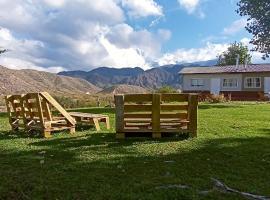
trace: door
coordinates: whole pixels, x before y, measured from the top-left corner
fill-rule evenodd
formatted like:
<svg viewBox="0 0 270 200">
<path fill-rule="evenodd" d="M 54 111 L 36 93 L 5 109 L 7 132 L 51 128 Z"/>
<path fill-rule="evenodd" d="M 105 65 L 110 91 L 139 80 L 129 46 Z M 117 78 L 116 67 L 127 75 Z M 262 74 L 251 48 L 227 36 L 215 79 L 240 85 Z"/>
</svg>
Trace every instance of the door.
<svg viewBox="0 0 270 200">
<path fill-rule="evenodd" d="M 270 94 L 270 77 L 265 77 L 264 80 L 264 93 L 268 95 Z"/>
<path fill-rule="evenodd" d="M 220 94 L 220 88 L 221 90 L 220 82 L 220 78 L 212 78 L 211 81 L 211 92 L 210 90 L 211 94 L 218 95 Z"/>
</svg>

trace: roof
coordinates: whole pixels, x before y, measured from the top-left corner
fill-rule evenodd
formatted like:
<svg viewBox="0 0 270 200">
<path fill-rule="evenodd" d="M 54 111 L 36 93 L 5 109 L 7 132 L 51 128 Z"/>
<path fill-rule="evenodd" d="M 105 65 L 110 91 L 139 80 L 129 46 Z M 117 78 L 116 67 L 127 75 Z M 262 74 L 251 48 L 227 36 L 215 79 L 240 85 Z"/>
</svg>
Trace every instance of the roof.
<svg viewBox="0 0 270 200">
<path fill-rule="evenodd" d="M 247 65 L 246 67 L 243 65 L 239 65 L 238 67 L 234 65 L 226 66 L 222 66 L 204 67 L 187 67 L 182 69 L 179 73 L 182 74 L 210 74 L 229 73 L 242 73 L 261 72 L 270 72 L 270 64 L 250 64 L 252 65 Z"/>
</svg>

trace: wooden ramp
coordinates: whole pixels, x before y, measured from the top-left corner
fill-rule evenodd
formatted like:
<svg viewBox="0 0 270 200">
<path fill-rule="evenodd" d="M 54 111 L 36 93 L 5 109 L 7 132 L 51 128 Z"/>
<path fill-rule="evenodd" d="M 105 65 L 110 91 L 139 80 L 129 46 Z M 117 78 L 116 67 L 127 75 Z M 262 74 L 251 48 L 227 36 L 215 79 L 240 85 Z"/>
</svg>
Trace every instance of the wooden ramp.
<svg viewBox="0 0 270 200">
<path fill-rule="evenodd" d="M 116 113 L 116 126 L 117 138 L 125 138 L 127 133 L 152 133 L 152 138 L 160 138 L 162 133 L 189 133 L 191 137 L 197 137 L 197 116 L 198 96 L 194 94 L 127 94 L 125 95 L 115 95 Z"/>
<path fill-rule="evenodd" d="M 16 127 L 23 127 L 25 130 L 30 131 L 34 130 L 37 131 L 41 131 L 44 137 L 51 137 L 51 132 L 55 131 L 66 130 L 66 129 L 70 131 L 70 133 L 75 133 L 75 128 L 76 122 L 65 110 L 51 95 L 46 92 L 42 92 L 40 93 L 30 93 L 23 95 L 10 95 L 6 97 L 7 108 L 10 118 L 10 123 L 13 130 L 16 130 Z M 51 111 L 52 106 L 56 111 L 58 111 L 61 116 L 54 116 Z M 23 121 L 22 125 L 15 123 L 15 119 L 19 122 Z M 14 108 L 16 112 L 14 113 Z"/>
</svg>

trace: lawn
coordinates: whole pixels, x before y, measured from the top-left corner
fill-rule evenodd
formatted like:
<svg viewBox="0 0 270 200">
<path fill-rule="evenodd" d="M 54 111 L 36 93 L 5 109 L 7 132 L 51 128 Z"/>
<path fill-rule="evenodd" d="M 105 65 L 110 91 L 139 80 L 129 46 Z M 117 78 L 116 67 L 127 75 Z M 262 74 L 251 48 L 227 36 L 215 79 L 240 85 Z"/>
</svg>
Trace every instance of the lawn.
<svg viewBox="0 0 270 200">
<path fill-rule="evenodd" d="M 240 195 L 223 193 L 216 190 L 210 192 L 200 193 L 214 188 L 212 178 L 218 179 L 230 187 L 242 191 L 270 197 L 270 104 L 242 103 L 229 103 L 227 104 L 206 104 L 200 105 L 198 139 L 164 138 L 156 141 L 150 138 L 135 138 L 124 140 L 116 140 L 113 129 L 108 132 L 96 133 L 92 127 L 80 127 L 74 136 L 64 133 L 56 134 L 50 139 L 45 139 L 14 134 L 10 132 L 7 118 L 5 114 L 0 114 L 0 199 L 148 199 L 244 199 Z M 111 119 L 111 124 L 114 128 L 114 109 L 103 109 L 91 108 L 89 109 L 80 109 L 79 111 L 108 114 Z M 179 185 L 189 187 L 173 187 Z"/>
</svg>

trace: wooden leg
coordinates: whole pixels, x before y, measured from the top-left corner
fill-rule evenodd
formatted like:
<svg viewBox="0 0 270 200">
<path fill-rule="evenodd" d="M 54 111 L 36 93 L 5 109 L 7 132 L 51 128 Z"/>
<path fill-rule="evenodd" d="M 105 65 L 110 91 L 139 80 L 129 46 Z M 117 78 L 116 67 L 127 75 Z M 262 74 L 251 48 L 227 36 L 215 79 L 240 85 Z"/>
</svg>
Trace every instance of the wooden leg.
<svg viewBox="0 0 270 200">
<path fill-rule="evenodd" d="M 75 132 L 75 127 L 73 127 L 69 129 L 70 133 L 70 134 L 74 134 Z"/>
<path fill-rule="evenodd" d="M 125 133 L 116 133 L 116 139 L 125 139 Z"/>
<path fill-rule="evenodd" d="M 108 131 L 110 128 L 110 124 L 109 117 L 106 117 L 106 127 Z"/>
<path fill-rule="evenodd" d="M 96 131 L 100 131 L 100 128 L 98 119 L 94 118 L 93 121 L 96 128 Z"/>
<path fill-rule="evenodd" d="M 155 132 L 156 133 L 152 133 L 152 138 L 161 138 L 161 133 Z"/>
<path fill-rule="evenodd" d="M 43 134 L 44 138 L 50 138 L 51 136 L 51 131 L 45 130 L 44 129 Z"/>
<path fill-rule="evenodd" d="M 190 137 L 195 138 L 197 137 L 197 131 L 191 131 L 189 135 Z"/>
</svg>

